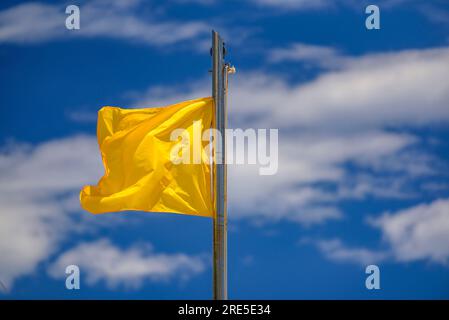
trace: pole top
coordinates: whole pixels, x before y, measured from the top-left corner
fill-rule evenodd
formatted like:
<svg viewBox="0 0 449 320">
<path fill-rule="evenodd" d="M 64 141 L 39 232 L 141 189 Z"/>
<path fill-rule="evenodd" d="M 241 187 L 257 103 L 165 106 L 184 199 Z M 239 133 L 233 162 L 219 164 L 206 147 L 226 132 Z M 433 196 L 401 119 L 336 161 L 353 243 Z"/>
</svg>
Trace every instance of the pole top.
<svg viewBox="0 0 449 320">
<path fill-rule="evenodd" d="M 226 56 L 227 51 L 226 48 L 225 43 L 218 32 L 214 30 L 212 30 L 212 36 L 213 38 L 217 37 L 218 43 L 222 42 L 221 43 L 223 50 L 222 55 L 223 57 Z M 210 54 L 212 57 L 213 53 L 213 48 L 211 48 L 210 50 Z"/>
</svg>

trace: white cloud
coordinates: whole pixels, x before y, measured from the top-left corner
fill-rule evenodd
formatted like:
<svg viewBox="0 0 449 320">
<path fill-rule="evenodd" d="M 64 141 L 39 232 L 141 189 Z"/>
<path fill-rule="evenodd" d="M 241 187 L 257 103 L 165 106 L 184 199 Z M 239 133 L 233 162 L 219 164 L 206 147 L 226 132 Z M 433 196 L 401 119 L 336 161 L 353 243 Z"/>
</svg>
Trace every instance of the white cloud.
<svg viewBox="0 0 449 320">
<path fill-rule="evenodd" d="M 65 17 L 62 10 L 58 10 L 58 7 L 39 3 L 26 3 L 1 11 L 0 12 L 0 42 L 35 42 L 45 40 L 58 34 L 62 34 L 65 27 Z"/>
<path fill-rule="evenodd" d="M 379 132 L 369 132 L 354 136 L 339 136 L 335 137 L 325 136 L 281 137 L 279 152 L 279 170 L 275 176 L 259 176 L 255 165 L 234 165 L 229 167 L 229 207 L 234 217 L 238 216 L 250 218 L 256 216 L 271 220 L 285 219 L 304 224 L 320 223 L 330 219 L 341 219 L 341 213 L 334 207 L 339 199 L 350 198 L 361 198 L 371 195 L 382 197 L 396 197 L 397 193 L 390 192 L 395 186 L 390 181 L 379 186 L 377 181 L 368 178 L 358 179 L 348 174 L 343 167 L 349 161 L 357 162 L 363 159 L 380 159 L 386 155 L 400 152 L 404 147 L 414 144 L 414 139 L 406 135 L 390 134 Z M 315 185 L 320 182 L 334 183 L 342 190 L 333 191 L 327 190 Z M 365 186 L 363 190 L 359 190 L 361 186 Z"/>
<path fill-rule="evenodd" d="M 285 48 L 275 48 L 268 51 L 268 61 L 274 63 L 289 61 L 297 61 L 305 63 L 316 64 L 325 67 L 337 67 L 341 61 L 342 57 L 339 51 L 333 47 L 325 46 L 313 45 L 302 43 L 294 43 Z"/>
<path fill-rule="evenodd" d="M 188 21 L 162 20 L 158 17 L 156 8 L 152 8 L 151 14 L 144 15 L 140 13 L 140 1 L 113 1 L 95 0 L 80 4 L 81 29 L 68 31 L 65 26 L 65 5 L 53 5 L 30 2 L 11 7 L 0 12 L 0 43 L 33 43 L 58 39 L 68 39 L 72 37 L 82 37 L 87 38 L 100 37 L 126 39 L 151 45 L 169 45 L 185 41 L 192 41 L 199 43 L 210 36 L 210 27 L 203 22 L 195 21 Z"/>
<path fill-rule="evenodd" d="M 386 212 L 381 217 L 369 219 L 372 225 L 379 228 L 382 232 L 384 240 L 389 244 L 394 255 L 397 260 L 403 262 L 427 259 L 439 263 L 447 264 L 449 257 L 449 199 L 439 199 L 427 204 L 422 204 L 392 213 Z"/>
<path fill-rule="evenodd" d="M 371 217 L 367 220 L 371 226 L 380 229 L 384 242 L 388 247 L 381 251 L 377 251 L 366 248 L 350 248 L 344 245 L 340 239 L 310 241 L 310 239 L 303 240 L 299 243 L 313 243 L 328 259 L 338 262 L 350 262 L 365 265 L 373 263 L 377 263 L 391 257 L 400 262 L 406 262 L 426 260 L 445 265 L 449 263 L 449 199 L 439 199 L 427 204 L 421 204 L 394 212 L 386 212 L 378 217 Z"/>
<path fill-rule="evenodd" d="M 170 0 L 173 2 L 181 4 L 196 4 L 200 5 L 209 6 L 213 5 L 217 3 L 217 0 Z"/>
<path fill-rule="evenodd" d="M 326 7 L 331 6 L 333 1 L 327 0 L 270 0 L 251 0 L 251 2 L 261 6 L 271 7 L 275 7 L 285 9 L 314 9 Z"/>
<path fill-rule="evenodd" d="M 325 10 L 337 8 L 343 6 L 352 8 L 360 10 L 360 8 L 364 8 L 370 4 L 372 4 L 372 1 L 366 0 L 248 0 L 255 4 L 263 7 L 276 8 L 282 10 L 319 10 Z M 409 0 L 377 0 L 375 4 L 383 8 L 389 9 L 408 2 L 412 2 Z"/>
<path fill-rule="evenodd" d="M 21 276 L 33 273 L 38 265 L 56 253 L 69 235 L 91 233 L 101 226 L 116 226 L 125 219 L 116 215 L 94 216 L 81 211 L 78 197 L 81 187 L 86 184 L 94 184 L 104 172 L 96 138 L 89 136 L 75 136 L 67 138 L 49 141 L 33 147 L 14 143 L 0 151 L 0 257 L 0 281 L 6 288 L 11 289 L 15 280 Z M 110 247 L 101 259 L 128 258 L 126 268 L 132 268 L 133 264 L 138 268 L 145 264 L 149 267 L 147 273 L 137 270 L 135 275 L 130 274 L 131 283 L 138 283 L 140 271 L 142 277 L 163 278 L 165 271 L 168 278 L 175 271 L 165 266 L 166 271 L 157 269 L 158 262 L 162 269 L 162 262 L 173 263 L 174 268 L 184 266 L 187 271 L 187 275 L 199 272 L 200 268 L 197 258 L 181 255 L 151 254 L 139 247 L 123 251 Z M 93 244 L 92 250 L 85 246 L 80 246 L 74 253 L 95 253 L 94 249 L 107 249 L 109 244 L 105 240 Z M 114 269 L 120 282 L 125 282 L 126 272 L 133 270 Z M 73 256 L 69 251 L 57 260 L 60 264 Z M 102 270 L 93 270 L 91 281 Z M 86 264 L 82 259 L 79 264 Z M 150 262 L 154 262 L 153 268 Z"/>
<path fill-rule="evenodd" d="M 0 154 L 0 257 L 0 279 L 8 288 L 12 286 L 14 279 L 22 275 L 33 272 L 37 265 L 57 249 L 59 243 L 73 226 L 69 213 L 79 209 L 79 203 L 75 208 L 71 199 L 71 193 L 78 193 L 80 186 L 97 178 L 98 174 L 102 170 L 95 139 L 91 137 L 79 136 L 65 139 L 50 141 L 36 147 L 16 145 L 9 147 Z"/>
<path fill-rule="evenodd" d="M 83 276 L 88 285 L 94 285 L 100 282 L 104 281 L 109 288 L 115 288 L 119 286 L 123 286 L 129 288 L 137 288 L 142 285 L 145 280 L 156 281 L 166 281 L 175 278 L 185 280 L 205 270 L 204 259 L 198 256 L 190 256 L 182 253 L 170 254 L 156 253 L 147 245 L 138 245 L 125 249 L 121 249 L 115 246 L 107 239 L 101 239 L 96 241 L 82 243 L 60 255 L 57 260 L 50 266 L 49 271 L 50 275 L 56 278 L 66 278 L 65 270 L 66 266 L 73 264 L 78 266 Z"/>
<path fill-rule="evenodd" d="M 34 147 L 28 146 L 14 145 L 3 152 L 0 157 L 0 169 L 2 173 L 0 177 L 0 194 L 11 193 L 26 192 L 27 195 L 35 197 L 46 196 L 50 193 L 62 193 L 76 189 L 86 183 L 98 178 L 98 173 L 103 171 L 97 142 L 95 137 L 87 136 L 76 136 L 63 139 L 51 140 Z"/>
<path fill-rule="evenodd" d="M 320 240 L 315 243 L 318 248 L 324 255 L 328 259 L 335 262 L 348 263 L 352 263 L 359 264 L 365 266 L 370 265 L 368 264 L 378 263 L 386 259 L 388 255 L 386 252 L 380 251 L 373 251 L 369 249 L 363 248 L 351 248 L 346 246 L 338 239 L 333 239 L 329 240 Z"/>
<path fill-rule="evenodd" d="M 1 257 L 0 264 L 0 280 L 7 288 L 11 288 L 15 279 L 20 276 L 32 273 L 35 269 L 38 263 L 48 258 L 48 255 L 54 252 L 60 236 L 67 228 L 68 223 L 67 218 L 63 213 L 59 203 L 53 203 L 45 201 L 22 199 L 19 195 L 7 197 L 2 195 L 0 198 L 1 203 L 0 244 L 0 253 Z"/>
<path fill-rule="evenodd" d="M 247 112 L 258 112 L 261 116 L 260 122 L 265 121 L 277 126 L 303 126 L 308 128 L 325 127 L 329 129 L 337 128 L 341 129 L 348 128 L 352 130 L 370 127 L 382 127 L 406 125 L 424 125 L 449 120 L 449 110 L 446 106 L 449 99 L 448 73 L 449 69 L 449 48 L 424 50 L 410 50 L 397 53 L 370 55 L 349 59 L 342 70 L 325 73 L 312 82 L 297 86 L 290 86 L 278 79 L 264 79 L 252 84 L 255 90 L 257 86 L 275 86 L 277 94 L 273 95 L 273 90 L 267 92 L 253 104 L 249 96 L 245 99 L 245 105 L 236 109 L 237 114 L 241 108 Z M 282 111 L 274 108 L 269 108 L 270 105 L 282 105 Z"/>
<path fill-rule="evenodd" d="M 278 76 L 262 73 L 247 72 L 239 70 L 236 75 L 231 77 L 229 102 L 230 110 L 230 123 L 235 126 L 291 128 L 314 130 L 329 132 L 337 131 L 357 131 L 390 128 L 394 127 L 435 125 L 449 121 L 449 109 L 447 105 L 449 98 L 449 48 L 441 48 L 418 50 L 406 50 L 399 52 L 366 55 L 358 57 L 345 57 L 344 62 L 340 69 L 323 73 L 314 80 L 300 84 L 293 84 L 289 81 Z M 149 90 L 136 104 L 141 105 L 161 105 L 181 100 L 187 97 L 210 95 L 210 85 L 207 79 L 199 82 L 170 88 L 158 87 Z"/>
</svg>

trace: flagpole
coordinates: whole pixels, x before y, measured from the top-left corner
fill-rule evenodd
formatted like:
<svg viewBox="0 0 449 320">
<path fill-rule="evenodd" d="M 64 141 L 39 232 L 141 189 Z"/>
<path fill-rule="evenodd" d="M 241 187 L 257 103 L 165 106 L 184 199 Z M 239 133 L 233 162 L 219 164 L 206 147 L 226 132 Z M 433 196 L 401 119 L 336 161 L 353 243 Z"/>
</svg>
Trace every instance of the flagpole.
<svg viewBox="0 0 449 320">
<path fill-rule="evenodd" d="M 221 148 L 214 148 L 215 154 L 216 177 L 214 177 L 215 189 L 214 198 L 215 196 L 216 213 L 213 219 L 213 300 L 227 300 L 227 212 L 226 203 L 227 199 L 226 190 L 226 180 L 227 176 L 225 158 L 226 153 L 225 146 L 225 131 L 227 119 L 225 93 L 225 84 L 224 43 L 220 36 L 216 31 L 212 31 L 212 94 L 215 104 L 215 117 L 216 128 L 221 134 Z M 218 143 L 214 140 L 216 147 Z"/>
</svg>

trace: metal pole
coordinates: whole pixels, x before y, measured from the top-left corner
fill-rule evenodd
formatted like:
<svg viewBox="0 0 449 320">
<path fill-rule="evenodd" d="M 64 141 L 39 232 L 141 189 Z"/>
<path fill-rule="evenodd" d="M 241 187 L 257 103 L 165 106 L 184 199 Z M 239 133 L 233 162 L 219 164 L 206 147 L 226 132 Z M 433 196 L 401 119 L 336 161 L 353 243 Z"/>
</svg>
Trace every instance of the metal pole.
<svg viewBox="0 0 449 320">
<path fill-rule="evenodd" d="M 215 104 L 215 117 L 216 128 L 221 134 L 221 148 L 214 148 L 215 152 L 215 156 L 216 176 L 214 176 L 216 212 L 213 221 L 213 300 L 227 300 L 227 225 L 226 196 L 226 168 L 225 157 L 226 153 L 225 146 L 226 111 L 224 74 L 225 70 L 224 59 L 224 43 L 217 32 L 212 31 L 212 93 Z"/>
</svg>

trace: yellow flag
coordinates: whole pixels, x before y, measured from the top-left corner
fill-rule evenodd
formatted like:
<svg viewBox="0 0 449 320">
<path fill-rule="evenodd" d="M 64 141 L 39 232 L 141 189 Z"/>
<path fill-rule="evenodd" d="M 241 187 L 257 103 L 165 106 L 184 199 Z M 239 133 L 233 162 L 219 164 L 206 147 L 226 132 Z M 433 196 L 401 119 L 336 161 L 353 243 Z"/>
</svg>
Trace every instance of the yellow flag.
<svg viewBox="0 0 449 320">
<path fill-rule="evenodd" d="M 97 186 L 86 186 L 81 190 L 80 197 L 81 207 L 92 213 L 100 213 L 130 210 L 177 213 L 213 217 L 213 204 L 211 184 L 211 168 L 206 150 L 209 141 L 202 141 L 203 133 L 212 127 L 214 108 L 213 98 L 201 98 L 163 107 L 139 109 L 123 109 L 115 107 L 103 107 L 98 113 L 97 136 L 105 171 Z M 193 159 L 197 150 L 193 150 L 195 145 L 194 139 L 200 139 L 200 161 L 188 163 L 177 163 L 173 161 L 173 152 L 183 151 Z M 179 147 L 181 138 L 190 138 L 190 143 L 185 150 Z M 178 129 L 184 132 L 182 137 L 174 140 L 171 134 Z M 200 136 L 195 138 L 195 126 L 200 132 Z"/>
</svg>

